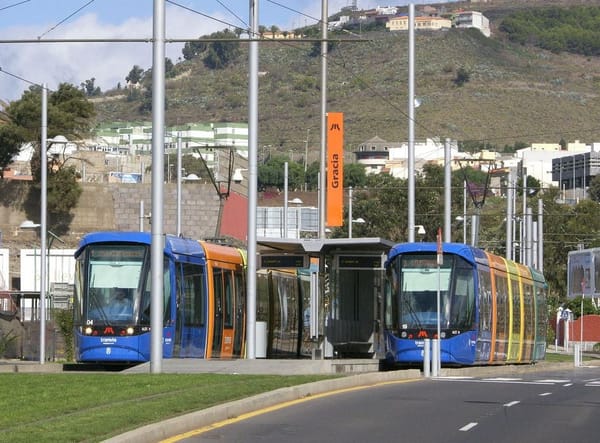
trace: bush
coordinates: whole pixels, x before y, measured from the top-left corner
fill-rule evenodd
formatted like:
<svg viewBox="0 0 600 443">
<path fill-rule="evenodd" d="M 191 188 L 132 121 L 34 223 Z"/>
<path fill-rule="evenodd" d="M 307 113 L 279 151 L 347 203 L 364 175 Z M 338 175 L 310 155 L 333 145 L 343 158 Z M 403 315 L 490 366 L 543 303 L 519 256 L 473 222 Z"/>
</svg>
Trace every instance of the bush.
<svg viewBox="0 0 600 443">
<path fill-rule="evenodd" d="M 18 337 L 12 329 L 7 332 L 0 330 L 0 357 L 6 358 L 8 352 Z"/>
<path fill-rule="evenodd" d="M 69 361 L 73 361 L 74 355 L 74 333 L 73 329 L 74 325 L 73 318 L 73 309 L 54 309 L 53 312 L 54 319 L 59 331 L 64 338 L 65 348 L 65 360 Z"/>
</svg>

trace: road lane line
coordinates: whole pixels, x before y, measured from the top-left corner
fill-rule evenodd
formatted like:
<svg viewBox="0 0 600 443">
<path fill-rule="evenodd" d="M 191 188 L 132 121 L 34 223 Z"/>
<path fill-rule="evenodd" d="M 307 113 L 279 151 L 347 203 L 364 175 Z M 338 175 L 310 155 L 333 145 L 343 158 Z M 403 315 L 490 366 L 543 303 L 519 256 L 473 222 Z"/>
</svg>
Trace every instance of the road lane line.
<svg viewBox="0 0 600 443">
<path fill-rule="evenodd" d="M 539 396 L 543 397 L 544 396 L 548 396 L 553 394 L 550 392 L 547 392 L 539 394 Z"/>
<path fill-rule="evenodd" d="M 478 423 L 476 422 L 472 422 L 468 424 L 459 429 L 459 431 L 463 431 L 464 432 L 468 431 L 478 425 Z"/>
<path fill-rule="evenodd" d="M 507 407 L 511 407 L 520 403 L 520 401 L 512 401 L 508 403 L 506 403 L 502 406 Z"/>
</svg>

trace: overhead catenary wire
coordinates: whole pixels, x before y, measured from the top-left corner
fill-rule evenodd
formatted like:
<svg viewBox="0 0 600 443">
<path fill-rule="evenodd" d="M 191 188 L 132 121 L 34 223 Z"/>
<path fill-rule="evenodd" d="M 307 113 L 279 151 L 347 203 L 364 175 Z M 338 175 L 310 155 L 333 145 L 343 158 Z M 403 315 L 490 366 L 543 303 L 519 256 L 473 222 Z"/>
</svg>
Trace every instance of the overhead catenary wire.
<svg viewBox="0 0 600 443">
<path fill-rule="evenodd" d="M 90 0 L 60 21 L 54 26 L 39 36 L 37 40 L 32 39 L 26 40 L 0 40 L 0 44 L 5 43 L 77 43 L 81 42 L 88 43 L 152 43 L 152 38 L 121 39 L 41 39 L 46 35 L 92 4 L 96 0 Z M 342 48 L 330 55 L 328 59 L 330 63 L 343 69 L 380 100 L 403 117 L 408 118 L 404 109 L 381 93 L 367 80 L 352 70 L 348 68 Z M 550 137 L 563 136 L 571 134 L 592 133 L 600 130 L 600 128 L 583 128 L 578 130 L 531 133 L 500 137 L 486 137 L 460 140 L 464 143 L 471 142 L 497 142 L 503 140 L 530 139 L 536 137 Z M 201 12 L 171 0 L 165 0 L 170 4 L 234 28 L 245 29 L 233 24 Z M 257 39 L 263 42 L 274 42 L 307 52 L 306 48 L 299 48 L 298 44 L 305 42 L 318 42 L 322 39 L 303 39 L 299 41 L 294 41 L 295 45 L 291 42 L 272 39 Z M 313 20 L 318 24 L 321 20 L 274 0 L 267 0 L 267 2 Z M 228 41 L 221 39 L 200 38 L 196 39 L 165 39 L 165 43 L 177 43 L 193 41 L 205 42 Z M 432 128 L 423 124 L 421 120 L 416 119 L 415 123 L 427 133 L 432 134 L 440 134 Z M 220 5 L 245 26 L 247 26 L 245 22 L 220 0 L 216 0 Z M 31 0 L 27 0 L 3 7 L 1 10 L 27 3 Z M 356 40 L 349 39 L 327 39 L 331 41 L 343 42 Z M 14 74 L 14 77 L 31 84 L 37 84 Z M 305 140 L 291 140 L 287 143 L 301 143 Z M 261 143 L 269 144 L 268 140 L 263 139 Z M 342 61 L 335 59 L 338 54 Z M 398 121 L 395 117 L 389 121 Z M 240 38 L 231 40 L 239 42 Z M 244 41 L 253 41 L 251 38 Z M 357 140 L 351 143 L 359 143 Z"/>
<path fill-rule="evenodd" d="M 45 35 L 51 32 L 84 9 L 92 3 L 96 1 L 94 0 L 89 0 L 88 2 L 60 21 L 55 25 L 39 36 L 38 35 L 38 39 L 40 39 Z"/>
<path fill-rule="evenodd" d="M 7 10 L 5 9 L 10 9 L 10 8 L 18 6 L 28 2 L 32 0 L 24 0 L 19 2 L 18 2 L 14 4 L 8 5 L 0 8 L 0 11 Z"/>
</svg>

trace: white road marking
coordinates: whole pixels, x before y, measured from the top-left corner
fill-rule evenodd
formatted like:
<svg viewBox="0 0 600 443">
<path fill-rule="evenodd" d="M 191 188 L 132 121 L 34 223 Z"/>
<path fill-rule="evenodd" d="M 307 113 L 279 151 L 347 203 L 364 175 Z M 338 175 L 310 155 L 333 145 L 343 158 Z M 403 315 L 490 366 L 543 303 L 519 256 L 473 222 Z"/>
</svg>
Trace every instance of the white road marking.
<svg viewBox="0 0 600 443">
<path fill-rule="evenodd" d="M 476 422 L 472 422 L 468 424 L 459 429 L 459 431 L 463 431 L 464 432 L 468 431 L 474 427 L 478 425 L 478 423 Z"/>
<path fill-rule="evenodd" d="M 508 407 L 511 407 L 520 403 L 520 401 L 514 401 L 507 403 L 502 406 Z"/>
<path fill-rule="evenodd" d="M 551 392 L 547 392 L 539 394 L 539 396 L 548 396 L 552 394 Z"/>
<path fill-rule="evenodd" d="M 484 378 L 481 380 L 488 381 L 507 381 L 505 382 L 514 381 L 521 381 L 524 379 L 520 378 L 509 378 L 497 377 L 495 378 Z"/>
</svg>

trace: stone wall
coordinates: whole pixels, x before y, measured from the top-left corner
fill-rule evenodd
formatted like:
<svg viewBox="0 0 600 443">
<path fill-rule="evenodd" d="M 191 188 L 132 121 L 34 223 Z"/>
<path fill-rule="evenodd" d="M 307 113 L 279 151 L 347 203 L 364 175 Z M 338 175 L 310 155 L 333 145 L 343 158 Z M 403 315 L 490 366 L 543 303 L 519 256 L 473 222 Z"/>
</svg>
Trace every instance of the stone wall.
<svg viewBox="0 0 600 443">
<path fill-rule="evenodd" d="M 151 184 L 106 184 L 82 183 L 83 192 L 78 205 L 73 212 L 74 216 L 68 233 L 60 233 L 60 238 L 65 241 L 64 247 L 75 248 L 83 235 L 89 232 L 104 230 L 123 230 L 138 231 L 140 227 L 140 202 L 144 201 L 144 213 L 148 215 L 152 211 L 151 194 Z M 2 247 L 10 249 L 11 262 L 10 269 L 13 289 L 20 272 L 19 255 L 22 248 L 39 248 L 39 233 L 20 230 L 19 225 L 29 217 L 22 207 L 30 183 L 0 181 L 0 230 L 2 234 Z M 201 239 L 215 237 L 219 207 L 219 198 L 212 184 L 192 182 L 182 184 L 181 213 L 182 234 L 187 237 Z M 164 223 L 163 232 L 175 234 L 177 214 L 177 184 L 164 184 L 164 202 L 163 209 Z M 149 218 L 144 218 L 144 231 L 150 231 L 151 227 Z M 33 219 L 37 224 L 40 220 L 38 211 Z M 56 241 L 53 247 L 57 247 Z"/>
</svg>

